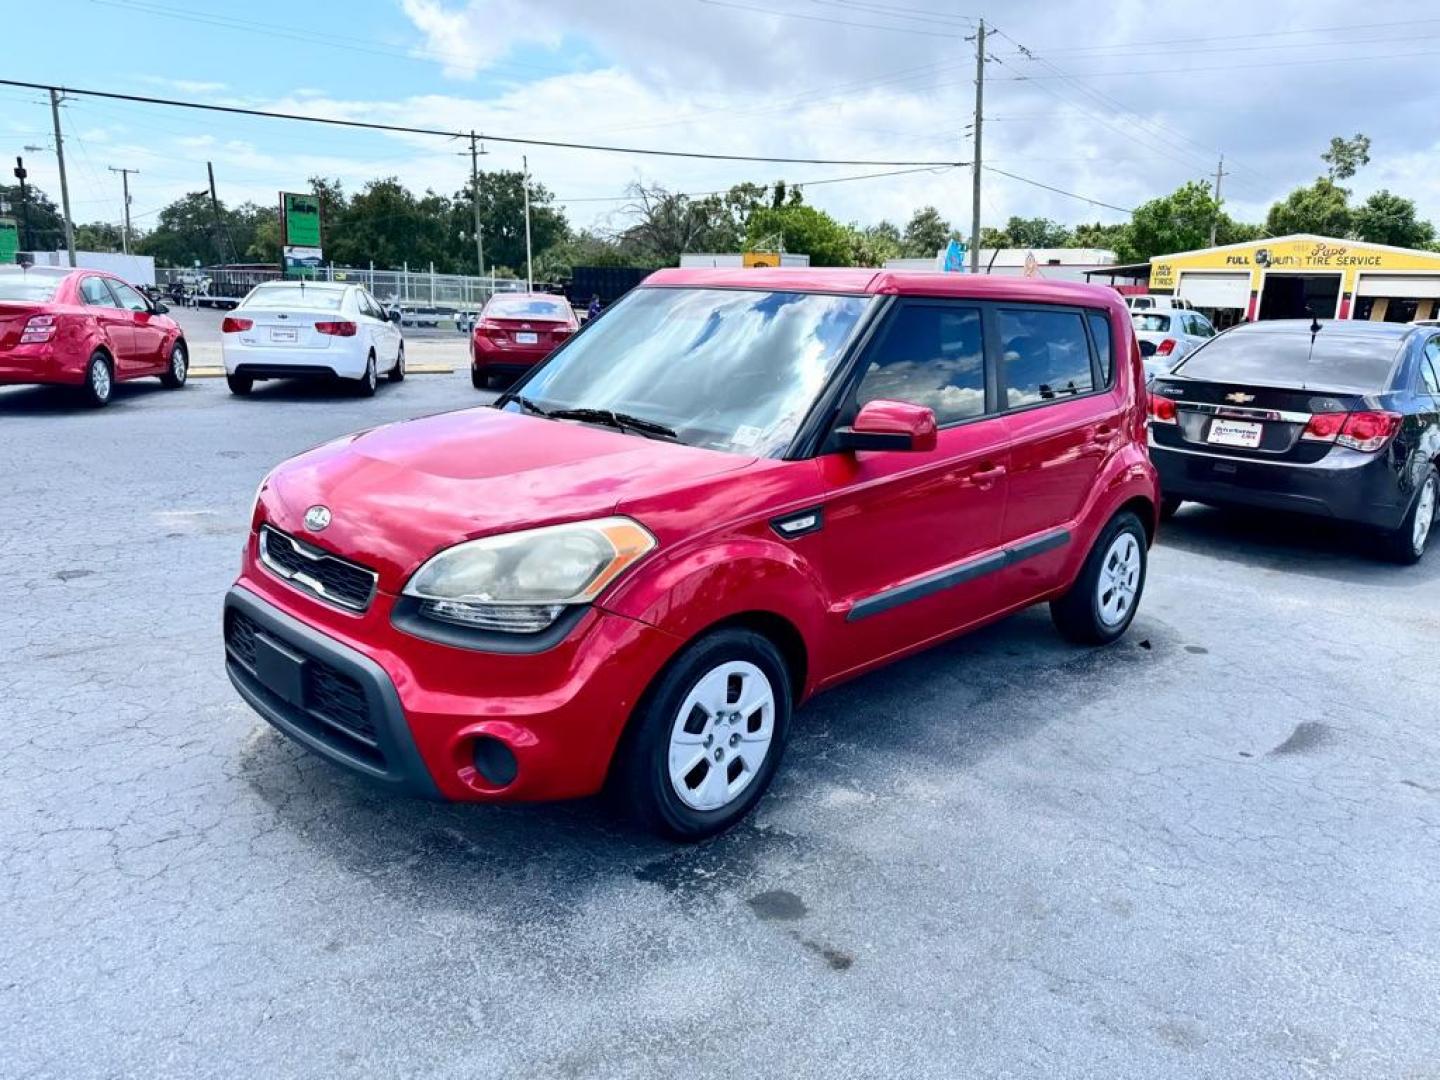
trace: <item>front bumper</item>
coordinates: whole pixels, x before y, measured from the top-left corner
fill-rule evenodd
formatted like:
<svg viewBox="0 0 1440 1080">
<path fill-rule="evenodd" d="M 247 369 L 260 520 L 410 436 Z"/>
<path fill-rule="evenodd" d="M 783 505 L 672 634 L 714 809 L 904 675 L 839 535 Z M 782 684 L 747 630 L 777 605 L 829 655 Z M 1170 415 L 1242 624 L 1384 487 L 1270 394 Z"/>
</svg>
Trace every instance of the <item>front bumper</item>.
<svg viewBox="0 0 1440 1080">
<path fill-rule="evenodd" d="M 225 600 L 227 672 L 246 702 L 281 731 L 323 757 L 401 791 L 459 801 L 542 801 L 587 796 L 602 788 L 614 751 L 635 704 L 681 642 L 654 627 L 595 608 L 585 610 L 562 639 L 534 652 L 493 653 L 415 637 L 394 624 L 395 598 L 382 591 L 363 615 L 342 611 L 289 587 L 253 561 L 253 538 L 243 574 Z M 305 672 L 294 682 L 267 686 L 234 632 L 236 614 L 249 618 L 259 633 L 296 658 Z M 488 779 L 476 762 L 477 748 L 499 742 L 513 759 L 515 775 L 501 784 Z M 346 716 L 335 716 L 332 672 L 354 685 L 343 688 Z"/>
<path fill-rule="evenodd" d="M 1389 453 L 1370 454 L 1335 446 L 1321 461 L 1313 464 L 1288 464 L 1247 459 L 1227 455 L 1157 446 L 1152 442 L 1149 449 L 1165 496 L 1215 505 L 1248 506 L 1300 513 L 1385 529 L 1398 528 L 1409 506 Z"/>
</svg>

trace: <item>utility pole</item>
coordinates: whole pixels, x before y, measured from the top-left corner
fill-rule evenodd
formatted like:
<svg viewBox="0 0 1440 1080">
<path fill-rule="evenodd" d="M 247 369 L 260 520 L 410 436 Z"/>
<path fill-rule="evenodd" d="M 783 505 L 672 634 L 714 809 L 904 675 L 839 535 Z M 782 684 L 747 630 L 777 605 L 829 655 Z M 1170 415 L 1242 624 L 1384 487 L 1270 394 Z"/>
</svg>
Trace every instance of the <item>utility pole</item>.
<svg viewBox="0 0 1440 1080">
<path fill-rule="evenodd" d="M 51 88 L 49 91 L 51 104 L 55 143 L 55 149 L 58 164 L 64 217 L 64 230 L 69 264 L 72 268 L 76 266 L 76 253 L 74 239 L 74 230 L 68 191 L 68 183 L 65 165 L 59 107 L 63 99 L 58 90 Z"/>
<path fill-rule="evenodd" d="M 224 245 L 222 241 L 222 233 L 228 236 L 228 230 L 222 219 L 216 188 L 213 166 L 212 162 L 207 161 L 207 168 L 209 183 L 209 191 L 214 221 L 216 250 L 219 259 L 223 264 L 225 257 Z M 234 249 L 233 241 L 231 245 L 232 254 L 238 262 L 238 253 Z"/>
<path fill-rule="evenodd" d="M 1224 176 L 1229 175 L 1223 168 L 1223 152 L 1219 159 L 1215 176 L 1214 198 L 1217 204 L 1216 213 L 1211 225 L 1208 244 L 1212 247 L 1216 246 L 1218 222 L 1220 214 L 1221 194 L 1221 183 Z"/>
<path fill-rule="evenodd" d="M 972 167 L 972 223 L 970 239 L 970 268 L 972 274 L 977 274 L 980 248 L 983 99 L 986 30 L 984 20 L 980 19 L 975 37 L 976 47 L 975 110 L 974 115 Z"/>
<path fill-rule="evenodd" d="M 522 156 L 522 169 L 523 177 L 527 277 L 527 291 L 533 291 L 533 274 L 531 250 L 531 234 L 528 161 L 527 157 Z"/>
<path fill-rule="evenodd" d="M 478 271 L 478 275 L 483 278 L 485 274 L 480 204 L 478 155 L 487 152 L 477 145 L 477 137 L 473 129 L 470 135 L 470 146 L 473 218 Z"/>
<path fill-rule="evenodd" d="M 124 206 L 124 225 L 122 235 L 122 250 L 127 256 L 130 252 L 131 219 L 130 215 L 131 201 L 128 189 L 128 176 L 133 173 L 138 174 L 140 170 L 107 166 L 108 170 L 114 173 L 119 173 L 122 177 L 122 183 Z"/>
<path fill-rule="evenodd" d="M 16 164 L 13 174 L 18 181 L 20 193 L 20 225 L 21 229 L 20 238 L 21 250 L 29 252 L 33 251 L 33 241 L 30 235 L 28 196 L 26 181 L 28 173 L 24 166 L 23 157 L 17 155 Z"/>
</svg>

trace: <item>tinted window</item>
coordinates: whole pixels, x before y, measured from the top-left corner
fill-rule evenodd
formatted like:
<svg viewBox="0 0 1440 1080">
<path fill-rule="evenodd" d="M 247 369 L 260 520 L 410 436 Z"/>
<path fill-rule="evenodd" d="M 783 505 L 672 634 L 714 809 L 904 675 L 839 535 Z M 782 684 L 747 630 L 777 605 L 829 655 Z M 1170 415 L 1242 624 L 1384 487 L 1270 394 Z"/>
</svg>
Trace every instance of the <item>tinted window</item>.
<svg viewBox="0 0 1440 1080">
<path fill-rule="evenodd" d="M 1108 387 L 1111 383 L 1114 368 L 1109 318 L 1105 314 L 1092 312 L 1087 317 L 1100 361 L 1101 375 L 1104 385 Z"/>
<path fill-rule="evenodd" d="M 1094 389 L 1088 340 L 1079 314 L 1074 312 L 1031 310 L 1000 310 L 996 313 L 1002 348 L 1003 378 L 1008 406 L 1014 408 L 1088 392 Z"/>
<path fill-rule="evenodd" d="M 1317 390 L 1371 391 L 1384 388 L 1399 348 L 1399 339 L 1388 335 L 1346 333 L 1332 325 L 1316 334 L 1312 348 L 1311 335 L 1304 331 L 1240 331 L 1218 336 L 1178 364 L 1175 373 L 1187 378 Z"/>
<path fill-rule="evenodd" d="M 115 307 L 119 306 L 103 280 L 96 277 L 87 277 L 82 280 L 80 291 L 83 302 L 88 305 L 95 306 Z"/>
<path fill-rule="evenodd" d="M 1424 355 L 1421 360 L 1420 368 L 1421 386 L 1433 395 L 1440 396 L 1440 339 L 1432 338 L 1427 342 Z"/>
<path fill-rule="evenodd" d="M 32 301 L 47 302 L 53 299 L 64 275 L 33 274 L 22 271 L 0 272 L 0 300 Z"/>
<path fill-rule="evenodd" d="M 975 309 L 912 304 L 901 307 L 888 325 L 877 347 L 869 355 L 865 374 L 858 389 L 857 404 L 879 399 L 904 401 L 932 408 L 940 425 L 985 413 L 985 384 L 980 311 Z"/>
<path fill-rule="evenodd" d="M 1192 316 L 1195 326 L 1195 332 L 1202 337 L 1210 337 L 1215 336 L 1215 331 L 1213 325 L 1204 316 L 1198 315 Z"/>
<path fill-rule="evenodd" d="M 123 308 L 133 311 L 149 311 L 149 305 L 141 295 L 133 288 L 121 282 L 113 281 L 109 283 Z"/>
<path fill-rule="evenodd" d="M 567 301 L 539 297 L 523 296 L 521 297 L 498 297 L 491 300 L 485 310 L 486 317 L 496 318 L 530 318 L 548 320 L 568 320 L 573 312 Z"/>
<path fill-rule="evenodd" d="M 1164 314 L 1145 313 L 1132 315 L 1132 320 L 1136 331 L 1168 333 L 1171 325 L 1171 317 Z"/>
<path fill-rule="evenodd" d="M 532 376 L 522 389 L 525 397 L 544 409 L 592 408 L 610 410 L 658 422 L 672 428 L 683 443 L 758 456 L 776 456 L 789 446 L 819 392 L 827 383 L 845 345 L 871 301 L 870 297 L 735 289 L 636 288 Z M 512 401 L 505 407 L 516 410 L 522 407 Z"/>
</svg>

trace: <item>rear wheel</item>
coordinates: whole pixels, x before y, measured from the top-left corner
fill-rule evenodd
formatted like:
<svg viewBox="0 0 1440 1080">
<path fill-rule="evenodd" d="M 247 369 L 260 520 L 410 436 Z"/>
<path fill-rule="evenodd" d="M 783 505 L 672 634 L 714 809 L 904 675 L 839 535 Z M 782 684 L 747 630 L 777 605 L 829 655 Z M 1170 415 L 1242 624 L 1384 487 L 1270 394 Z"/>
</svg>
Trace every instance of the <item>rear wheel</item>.
<svg viewBox="0 0 1440 1080">
<path fill-rule="evenodd" d="M 490 380 L 489 376 L 472 367 L 471 373 L 472 385 L 476 390 L 484 390 L 489 388 Z"/>
<path fill-rule="evenodd" d="M 649 829 L 678 840 L 695 841 L 725 830 L 749 812 L 764 794 L 777 770 L 787 735 L 793 699 L 788 670 L 778 650 L 767 638 L 748 630 L 734 628 L 715 631 L 690 644 L 657 679 L 642 699 L 617 756 L 617 790 L 635 818 Z"/>
<path fill-rule="evenodd" d="M 172 347 L 166 371 L 160 377 L 163 386 L 170 389 L 180 389 L 185 385 L 188 375 L 188 356 L 184 343 L 177 340 Z"/>
<path fill-rule="evenodd" d="M 1050 605 L 1052 619 L 1063 637 L 1080 644 L 1108 644 L 1123 635 L 1133 619 L 1143 592 L 1147 566 L 1147 538 L 1139 518 L 1128 510 L 1113 517 L 1095 543 L 1075 583 L 1067 593 Z"/>
<path fill-rule="evenodd" d="M 378 385 L 378 378 L 376 358 L 372 351 L 368 356 L 365 371 L 360 380 L 357 387 L 358 396 L 369 398 L 375 395 Z"/>
<path fill-rule="evenodd" d="M 96 351 L 91 357 L 87 365 L 85 382 L 81 392 L 87 404 L 93 407 L 102 407 L 109 402 L 113 391 L 113 371 L 108 358 L 104 352 Z"/>
<path fill-rule="evenodd" d="M 227 374 L 226 379 L 229 391 L 236 396 L 246 396 L 250 394 L 253 388 L 254 380 L 248 376 Z"/>
<path fill-rule="evenodd" d="M 1400 527 L 1384 535 L 1382 540 L 1386 555 L 1395 562 L 1405 565 L 1417 563 L 1424 555 L 1440 505 L 1440 479 L 1432 465 L 1427 470 L 1415 500 Z"/>
<path fill-rule="evenodd" d="M 399 348 L 397 358 L 394 365 L 388 375 L 388 380 L 393 383 L 403 382 L 406 374 L 404 345 L 402 343 Z"/>
</svg>

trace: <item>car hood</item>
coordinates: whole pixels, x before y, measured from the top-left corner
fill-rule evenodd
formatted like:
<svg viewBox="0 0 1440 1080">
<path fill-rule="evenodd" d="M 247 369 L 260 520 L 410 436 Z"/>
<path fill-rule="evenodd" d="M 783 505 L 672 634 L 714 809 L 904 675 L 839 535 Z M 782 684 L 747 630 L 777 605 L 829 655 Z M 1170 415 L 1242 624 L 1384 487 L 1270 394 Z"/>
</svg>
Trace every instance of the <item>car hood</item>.
<svg viewBox="0 0 1440 1080">
<path fill-rule="evenodd" d="M 683 488 L 700 480 L 749 466 L 756 459 L 653 440 L 594 427 L 480 408 L 389 425 L 328 443 L 279 466 L 261 487 L 260 513 L 274 525 L 309 542 L 377 569 L 382 590 L 396 592 L 425 559 L 452 545 L 478 537 L 559 522 L 609 515 L 624 501 Z M 318 533 L 304 526 L 306 510 L 318 504 L 331 509 L 331 523 Z"/>
</svg>

